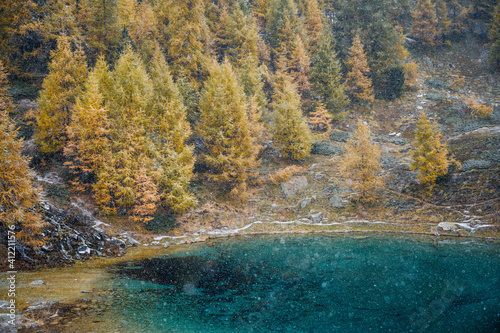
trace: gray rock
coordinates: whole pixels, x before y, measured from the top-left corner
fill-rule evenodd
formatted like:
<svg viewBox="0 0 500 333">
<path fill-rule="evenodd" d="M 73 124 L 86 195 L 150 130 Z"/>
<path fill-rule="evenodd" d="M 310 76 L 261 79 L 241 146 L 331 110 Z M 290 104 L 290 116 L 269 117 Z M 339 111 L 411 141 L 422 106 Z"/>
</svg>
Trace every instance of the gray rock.
<svg viewBox="0 0 500 333">
<path fill-rule="evenodd" d="M 340 208 L 344 207 L 344 205 L 341 196 L 337 195 L 331 196 L 329 200 L 333 208 Z"/>
<path fill-rule="evenodd" d="M 3 313 L 1 314 L 0 315 L 0 332 L 5 333 L 13 333 L 17 332 L 17 330 L 16 325 L 12 325 L 8 322 L 12 320 L 11 315 L 7 313 Z M 16 319 L 14 319 L 14 322 L 16 322 Z"/>
<path fill-rule="evenodd" d="M 455 224 L 457 223 L 447 222 L 442 222 L 437 225 L 437 230 L 440 231 L 456 231 L 460 228 Z"/>
<path fill-rule="evenodd" d="M 446 96 L 443 94 L 435 92 L 430 92 L 426 94 L 426 99 L 433 101 L 442 101 L 446 99 Z"/>
<path fill-rule="evenodd" d="M 439 90 L 442 90 L 449 89 L 449 85 L 446 83 L 436 78 L 430 78 L 425 81 L 425 84 L 432 88 Z"/>
<path fill-rule="evenodd" d="M 311 205 L 312 199 L 313 198 L 306 198 L 300 201 L 300 206 L 302 209 L 306 208 L 310 203 Z"/>
<path fill-rule="evenodd" d="M 304 176 L 292 176 L 288 181 L 281 184 L 282 190 L 284 194 L 287 198 L 289 198 L 293 196 L 301 189 L 307 186 L 308 184 L 307 178 Z"/>
<path fill-rule="evenodd" d="M 10 302 L 6 300 L 0 300 L 0 309 L 6 309 L 10 304 Z"/>
<path fill-rule="evenodd" d="M 310 220 L 314 223 L 320 223 L 322 221 L 323 217 L 323 212 L 317 212 L 319 213 L 314 213 L 309 215 Z"/>
<path fill-rule="evenodd" d="M 314 142 L 312 146 L 311 153 L 311 154 L 324 155 L 328 156 L 333 155 L 340 155 L 344 153 L 343 149 L 329 142 Z"/>
<path fill-rule="evenodd" d="M 330 136 L 330 140 L 340 142 L 345 142 L 353 135 L 351 132 L 339 131 L 334 131 Z"/>
<path fill-rule="evenodd" d="M 90 253 L 90 248 L 87 246 L 85 245 L 83 245 L 78 247 L 77 252 L 82 255 L 89 255 Z"/>
<path fill-rule="evenodd" d="M 491 167 L 492 165 L 491 161 L 483 160 L 472 159 L 466 161 L 462 163 L 462 171 L 469 171 L 475 169 L 487 169 Z"/>
</svg>

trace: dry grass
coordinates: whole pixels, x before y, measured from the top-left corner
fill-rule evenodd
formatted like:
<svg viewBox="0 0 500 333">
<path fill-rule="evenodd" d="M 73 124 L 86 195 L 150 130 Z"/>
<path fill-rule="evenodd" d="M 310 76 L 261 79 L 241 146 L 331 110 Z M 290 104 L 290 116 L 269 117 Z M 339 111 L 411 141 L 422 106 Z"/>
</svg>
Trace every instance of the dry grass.
<svg viewBox="0 0 500 333">
<path fill-rule="evenodd" d="M 288 180 L 292 176 L 297 173 L 303 171 L 303 168 L 299 166 L 293 165 L 287 167 L 283 169 L 278 170 L 269 175 L 267 180 L 269 184 L 278 185 Z"/>
</svg>

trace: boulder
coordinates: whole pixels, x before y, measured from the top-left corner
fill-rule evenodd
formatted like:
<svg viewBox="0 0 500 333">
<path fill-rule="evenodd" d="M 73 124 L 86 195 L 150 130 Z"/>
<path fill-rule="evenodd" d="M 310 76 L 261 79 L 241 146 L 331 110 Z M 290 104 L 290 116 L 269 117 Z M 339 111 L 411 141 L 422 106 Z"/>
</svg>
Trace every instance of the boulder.
<svg viewBox="0 0 500 333">
<path fill-rule="evenodd" d="M 307 178 L 304 176 L 293 176 L 287 181 L 281 184 L 282 190 L 284 194 L 287 198 L 289 198 L 293 196 L 301 189 L 307 186 L 308 184 Z"/>
<path fill-rule="evenodd" d="M 446 83 L 436 78 L 430 78 L 425 81 L 425 83 L 426 85 L 432 88 L 439 90 L 444 90 L 449 89 L 449 85 Z"/>
<path fill-rule="evenodd" d="M 302 209 L 306 208 L 310 203 L 311 205 L 312 199 L 313 198 L 306 198 L 300 201 L 300 206 Z"/>
<path fill-rule="evenodd" d="M 343 149 L 329 142 L 314 142 L 312 146 L 311 153 L 311 154 L 324 155 L 328 156 L 333 155 L 340 155 L 344 153 Z"/>
<path fill-rule="evenodd" d="M 320 223 L 323 219 L 323 212 L 320 212 L 316 213 L 311 213 L 309 217 L 310 219 L 313 223 Z"/>
<path fill-rule="evenodd" d="M 344 205 L 342 199 L 340 195 L 333 195 L 329 200 L 333 208 L 340 208 L 344 207 Z"/>
</svg>

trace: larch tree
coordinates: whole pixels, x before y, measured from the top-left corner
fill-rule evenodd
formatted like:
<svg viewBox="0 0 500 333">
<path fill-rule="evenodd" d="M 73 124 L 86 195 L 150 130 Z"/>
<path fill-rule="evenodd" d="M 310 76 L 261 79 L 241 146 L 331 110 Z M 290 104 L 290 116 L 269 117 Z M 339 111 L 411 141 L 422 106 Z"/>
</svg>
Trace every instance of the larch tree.
<svg viewBox="0 0 500 333">
<path fill-rule="evenodd" d="M 71 122 L 67 127 L 68 139 L 64 152 L 65 156 L 69 158 L 69 161 L 65 163 L 77 177 L 77 180 L 73 182 L 75 187 L 81 189 L 90 189 L 91 184 L 95 182 L 97 171 L 101 169 L 106 162 L 110 155 L 109 146 L 110 121 L 108 118 L 108 111 L 104 104 L 104 99 L 100 91 L 98 74 L 94 71 L 89 75 L 85 84 L 85 90 L 82 95 L 77 101 L 72 113 Z"/>
<path fill-rule="evenodd" d="M 33 176 L 32 171 L 28 168 L 29 160 L 21 154 L 23 144 L 21 140 L 17 139 L 17 131 L 13 122 L 9 117 L 9 113 L 12 106 L 11 98 L 7 92 L 8 87 L 7 76 L 4 70 L 3 64 L 0 60 L 0 221 L 4 228 L 14 228 L 18 231 L 17 235 L 17 239 L 31 245 L 36 247 L 42 244 L 41 231 L 45 224 L 37 207 L 40 196 L 39 192 L 35 187 L 32 180 Z"/>
<path fill-rule="evenodd" d="M 348 58 L 346 60 L 346 65 L 348 69 L 346 84 L 349 92 L 354 100 L 361 101 L 374 101 L 374 95 L 372 81 L 369 75 L 370 71 L 363 45 L 361 41 L 359 33 L 357 33 L 354 38 L 352 45 L 349 50 Z"/>
<path fill-rule="evenodd" d="M 496 70 L 500 70 L 500 2 L 495 8 L 493 13 L 492 20 L 490 26 L 490 37 L 491 43 L 490 62 Z"/>
<path fill-rule="evenodd" d="M 277 87 L 278 91 L 274 97 L 273 105 L 274 121 L 272 132 L 273 142 L 285 158 L 289 158 L 293 160 L 302 160 L 309 156 L 312 147 L 311 140 L 311 134 L 306 119 L 302 114 L 300 97 L 294 84 L 289 76 L 284 73 L 279 73 L 281 84 Z"/>
<path fill-rule="evenodd" d="M 417 180 L 428 188 L 429 196 L 436 184 L 436 179 L 440 176 L 447 175 L 449 165 L 456 162 L 448 157 L 449 153 L 446 142 L 444 141 L 435 121 L 431 123 L 426 114 L 422 112 L 419 117 L 415 133 L 415 140 L 412 155 L 413 160 L 410 166 L 412 171 L 418 171 Z"/>
<path fill-rule="evenodd" d="M 441 32 L 439 29 L 439 22 L 436 13 L 436 9 L 434 4 L 429 0 L 418 0 L 415 10 L 411 13 L 414 20 L 411 30 L 410 35 L 422 42 L 422 44 L 426 45 L 433 46 L 440 43 Z"/>
<path fill-rule="evenodd" d="M 80 11 L 80 23 L 83 31 L 86 35 L 85 40 L 89 48 L 88 54 L 91 59 L 96 59 L 99 54 L 105 55 L 107 59 L 114 60 L 119 56 L 118 51 L 120 47 L 120 41 L 122 30 L 118 18 L 118 0 L 81 0 Z"/>
<path fill-rule="evenodd" d="M 358 119 L 357 123 L 358 127 L 353 137 L 346 142 L 345 149 L 346 151 L 340 163 L 340 172 L 343 177 L 349 181 L 349 185 L 354 192 L 354 197 L 362 203 L 375 203 L 377 200 L 377 192 L 383 187 L 384 183 L 383 178 L 380 174 L 382 170 L 380 162 L 380 146 L 372 143 L 371 132 L 369 127 L 362 119 Z"/>
<path fill-rule="evenodd" d="M 322 13 L 319 5 L 318 0 L 306 0 L 305 17 L 305 26 L 309 40 L 309 51 L 313 53 L 313 51 L 320 40 L 320 36 L 322 35 L 324 27 L 322 20 Z"/>
<path fill-rule="evenodd" d="M 153 219 L 152 215 L 157 209 L 158 204 L 160 200 L 160 197 L 158 193 L 157 188 L 151 177 L 147 173 L 147 169 L 141 166 L 136 176 L 134 186 L 136 190 L 136 202 L 131 212 L 131 217 L 132 221 L 140 223 L 147 223 Z"/>
<path fill-rule="evenodd" d="M 299 92 L 302 98 L 303 103 L 309 101 L 309 95 L 311 87 L 310 80 L 310 65 L 311 61 L 309 56 L 299 35 L 297 35 L 293 46 L 294 46 L 290 56 L 291 56 L 290 63 L 290 73 L 293 78 Z"/>
<path fill-rule="evenodd" d="M 25 37 L 32 31 L 26 27 L 34 27 L 33 18 L 38 10 L 38 6 L 33 0 L 4 0 L 0 2 L 0 51 L 0 60 L 3 61 L 4 65 L 9 72 L 15 74 L 19 74 L 21 70 L 20 66 L 26 58 L 27 53 L 31 53 L 36 56 L 36 52 L 27 52 Z"/>
<path fill-rule="evenodd" d="M 254 117 L 249 117 L 249 107 L 243 90 L 229 62 L 225 61 L 222 65 L 214 65 L 202 91 L 199 105 L 201 116 L 198 131 L 204 141 L 207 151 L 202 158 L 210 168 L 209 178 L 229 189 L 234 197 L 244 198 L 246 193 L 246 183 L 248 176 L 248 169 L 257 165 L 256 158 L 260 148 L 252 134 L 251 128 L 253 124 L 249 121 Z"/>
<path fill-rule="evenodd" d="M 117 207 L 132 208 L 136 199 L 135 178 L 141 166 L 145 166 L 149 170 L 153 164 L 152 157 L 146 153 L 151 145 L 151 139 L 146 134 L 146 128 L 147 122 L 146 111 L 151 104 L 153 93 L 153 86 L 150 78 L 142 62 L 129 46 L 116 63 L 115 68 L 110 77 L 111 82 L 110 91 L 102 94 L 106 97 L 105 104 L 109 111 L 108 117 L 113 120 L 109 136 L 111 144 L 110 148 L 111 153 L 104 166 L 97 174 L 98 181 L 94 186 L 96 200 L 100 205 L 101 211 L 111 213 L 115 212 Z"/>
<path fill-rule="evenodd" d="M 336 55 L 333 35 L 330 30 L 325 29 L 319 40 L 316 51 L 312 59 L 311 81 L 313 86 L 312 94 L 315 101 L 321 103 L 333 114 L 340 112 L 349 102 L 345 92 L 346 88 L 341 72 L 341 64 Z"/>
<path fill-rule="evenodd" d="M 191 129 L 186 117 L 186 110 L 179 91 L 174 82 L 164 56 L 160 49 L 156 49 L 149 70 L 152 80 L 154 93 L 151 106 L 148 110 L 147 115 L 148 120 L 147 131 L 152 134 L 151 139 L 153 144 L 152 153 L 159 166 L 152 175 L 157 187 L 161 202 L 177 213 L 185 211 L 196 204 L 195 198 L 188 190 L 189 183 L 193 176 L 194 159 L 192 147 L 185 144 L 191 134 Z"/>
<path fill-rule="evenodd" d="M 160 30 L 161 40 L 160 44 L 167 54 L 168 61 L 172 64 L 171 69 L 173 74 L 176 79 L 181 76 L 184 75 L 190 79 L 192 84 L 199 86 L 206 73 L 204 66 L 205 58 L 211 51 L 212 37 L 206 20 L 203 0 L 195 0 L 189 1 L 179 0 L 157 1 L 154 10 L 160 23 Z"/>
<path fill-rule="evenodd" d="M 312 129 L 318 132 L 322 132 L 330 134 L 331 130 L 331 126 L 332 116 L 323 105 L 319 103 L 315 110 L 309 114 L 309 118 L 308 121 Z"/>
<path fill-rule="evenodd" d="M 41 91 L 38 100 L 40 111 L 37 117 L 37 125 L 35 135 L 36 142 L 39 146 L 41 152 L 48 154 L 56 153 L 62 150 L 65 144 L 67 136 L 66 127 L 69 123 L 71 118 L 71 113 L 76 101 L 76 97 L 81 93 L 87 74 L 87 69 L 84 54 L 78 46 L 73 52 L 70 42 L 64 38 L 60 38 L 56 50 L 52 52 L 51 59 L 49 66 L 49 73 L 43 82 Z"/>
</svg>

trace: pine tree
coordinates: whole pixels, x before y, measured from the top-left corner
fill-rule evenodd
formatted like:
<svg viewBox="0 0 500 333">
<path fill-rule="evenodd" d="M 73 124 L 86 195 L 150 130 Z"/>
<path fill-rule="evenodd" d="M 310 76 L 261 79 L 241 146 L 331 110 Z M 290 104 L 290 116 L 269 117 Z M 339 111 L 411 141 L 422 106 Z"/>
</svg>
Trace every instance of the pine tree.
<svg viewBox="0 0 500 333">
<path fill-rule="evenodd" d="M 40 112 L 37 117 L 37 126 L 35 136 L 36 142 L 40 147 L 40 151 L 44 153 L 51 154 L 61 151 L 65 144 L 66 140 L 66 127 L 70 122 L 72 110 L 76 101 L 76 97 L 81 93 L 85 79 L 87 75 L 87 69 L 83 53 L 79 47 L 73 53 L 70 43 L 64 38 L 59 38 L 57 49 L 52 53 L 48 76 L 44 80 L 38 101 L 40 108 Z"/>
<path fill-rule="evenodd" d="M 376 193 L 384 186 L 383 178 L 379 175 L 381 171 L 380 158 L 380 147 L 371 142 L 371 132 L 368 125 L 365 124 L 362 119 L 358 119 L 358 128 L 353 137 L 349 139 L 345 146 L 345 152 L 340 163 L 340 171 L 342 176 L 350 181 L 350 187 L 354 190 L 356 199 L 364 203 L 373 203 L 377 201 Z"/>
<path fill-rule="evenodd" d="M 417 180 L 428 187 L 428 194 L 430 194 L 435 186 L 435 182 L 438 177 L 447 174 L 450 163 L 451 162 L 448 156 L 448 150 L 446 142 L 444 141 L 435 121 L 431 123 L 423 111 L 420 115 L 415 132 L 415 146 L 412 155 L 413 161 L 410 166 L 412 171 L 418 170 Z"/>
<path fill-rule="evenodd" d="M 81 98 L 78 99 L 72 113 L 72 120 L 70 124 L 67 128 L 68 136 L 68 141 L 63 153 L 71 160 L 65 163 L 75 174 L 79 176 L 79 181 L 74 182 L 75 186 L 80 189 L 88 188 L 88 184 L 94 179 L 98 170 L 102 168 L 110 153 L 109 149 L 110 143 L 108 136 L 110 132 L 110 122 L 108 118 L 108 111 L 104 104 L 104 100 L 99 88 L 99 79 L 95 71 L 88 76 L 85 86 L 85 90 Z"/>
<path fill-rule="evenodd" d="M 345 92 L 346 88 L 341 73 L 341 65 L 336 55 L 333 36 L 329 30 L 325 29 L 319 40 L 317 50 L 312 59 L 312 65 L 311 80 L 314 88 L 312 91 L 314 99 L 324 105 L 331 113 L 339 113 L 349 102 Z"/>
<path fill-rule="evenodd" d="M 0 60 L 0 221 L 4 228 L 19 228 L 22 230 L 16 233 L 17 239 L 35 247 L 42 244 L 41 236 L 41 230 L 44 225 L 40 213 L 37 209 L 38 201 L 40 197 L 39 191 L 35 188 L 32 179 L 32 173 L 28 166 L 28 159 L 21 154 L 22 146 L 22 141 L 17 139 L 17 131 L 9 116 L 10 109 L 12 105 L 11 97 L 7 93 L 8 85 L 6 72 L 5 74 L 3 64 Z"/>
<path fill-rule="evenodd" d="M 309 156 L 311 149 L 311 135 L 305 118 L 302 114 L 300 98 L 295 86 L 292 82 L 290 77 L 284 73 L 280 73 L 282 83 L 278 88 L 273 104 L 274 114 L 274 125 L 272 131 L 273 140 L 277 148 L 279 148 L 284 157 L 296 160 L 302 160 Z"/>
<path fill-rule="evenodd" d="M 490 27 L 491 52 L 490 55 L 490 62 L 496 70 L 500 70 L 500 3 L 495 7 Z"/>
<path fill-rule="evenodd" d="M 249 107 L 246 101 L 245 95 L 229 62 L 225 61 L 222 65 L 214 65 L 210 76 L 206 82 L 200 98 L 200 106 L 201 120 L 198 127 L 198 131 L 203 139 L 208 151 L 203 157 L 211 170 L 210 178 L 225 187 L 231 190 L 231 194 L 237 197 L 245 197 L 246 182 L 248 175 L 247 169 L 257 165 L 256 159 L 259 148 L 250 129 L 253 124 L 249 121 L 254 117 L 248 117 Z"/>
<path fill-rule="evenodd" d="M 154 89 L 153 104 L 147 114 L 148 120 L 147 131 L 154 134 L 151 138 L 153 145 L 152 151 L 159 167 L 152 176 L 157 186 L 161 201 L 176 212 L 182 212 L 195 205 L 196 201 L 194 197 L 188 190 L 188 186 L 191 179 L 194 163 L 193 149 L 186 144 L 192 131 L 186 119 L 186 109 L 183 104 L 181 95 L 171 76 L 169 68 L 160 49 L 156 49 L 150 68 L 150 72 Z"/>
<path fill-rule="evenodd" d="M 346 61 L 346 65 L 348 69 L 347 79 L 346 84 L 351 95 L 355 100 L 362 101 L 374 101 L 374 96 L 372 82 L 369 76 L 370 71 L 364 50 L 364 47 L 360 39 L 359 33 L 357 33 L 354 38 L 353 43 L 349 51 L 348 57 Z"/>
<path fill-rule="evenodd" d="M 155 184 L 147 173 L 146 168 L 141 167 L 136 175 L 135 182 L 134 186 L 136 190 L 136 203 L 134 207 L 131 212 L 131 219 L 135 222 L 146 223 L 153 219 L 152 214 L 156 211 L 157 207 L 160 197 L 158 194 L 157 189 Z"/>
<path fill-rule="evenodd" d="M 440 43 L 439 39 L 441 32 L 438 27 L 439 23 L 436 13 L 435 5 L 429 0 L 418 0 L 415 11 L 412 11 L 412 16 L 414 20 L 410 34 L 410 35 L 419 40 L 425 45 L 433 46 Z"/>
</svg>

